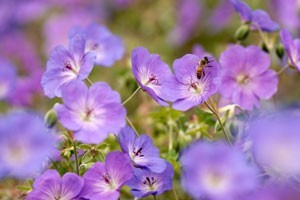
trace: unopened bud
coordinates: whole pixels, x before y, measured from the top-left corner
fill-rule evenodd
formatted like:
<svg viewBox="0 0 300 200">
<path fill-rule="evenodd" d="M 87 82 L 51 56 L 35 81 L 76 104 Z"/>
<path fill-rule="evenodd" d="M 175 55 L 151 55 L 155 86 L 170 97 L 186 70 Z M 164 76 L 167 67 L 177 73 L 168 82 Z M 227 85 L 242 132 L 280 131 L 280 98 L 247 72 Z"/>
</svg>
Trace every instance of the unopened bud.
<svg viewBox="0 0 300 200">
<path fill-rule="evenodd" d="M 284 55 L 285 51 L 283 46 L 281 43 L 277 45 L 276 49 L 276 53 L 279 58 L 282 59 Z"/>
<path fill-rule="evenodd" d="M 240 26 L 235 33 L 235 39 L 239 41 L 245 40 L 249 34 L 250 30 L 249 25 L 245 24 L 241 26 Z"/>
<path fill-rule="evenodd" d="M 57 122 L 57 114 L 55 110 L 53 109 L 52 109 L 48 111 L 45 116 L 44 119 L 45 126 L 48 128 L 50 128 L 54 127 Z"/>
</svg>

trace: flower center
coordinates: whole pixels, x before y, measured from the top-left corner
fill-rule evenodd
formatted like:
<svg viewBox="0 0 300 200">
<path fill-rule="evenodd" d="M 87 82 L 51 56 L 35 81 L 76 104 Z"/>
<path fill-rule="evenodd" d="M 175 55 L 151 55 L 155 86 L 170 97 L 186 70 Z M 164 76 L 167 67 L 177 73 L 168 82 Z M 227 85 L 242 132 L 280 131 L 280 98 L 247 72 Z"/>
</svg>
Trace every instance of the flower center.
<svg viewBox="0 0 300 200">
<path fill-rule="evenodd" d="M 71 62 L 70 61 L 66 61 L 64 62 L 64 66 L 63 70 L 64 72 L 68 71 L 72 71 L 73 73 L 77 75 L 78 73 L 78 71 L 73 67 L 72 66 Z"/>
<path fill-rule="evenodd" d="M 159 83 L 157 78 L 158 77 L 153 74 L 151 74 L 149 78 L 147 79 L 149 80 L 147 80 L 142 84 L 147 85 L 151 83 L 155 85 L 159 85 Z"/>
<path fill-rule="evenodd" d="M 143 184 L 144 184 L 150 187 L 148 188 L 153 191 L 153 190 L 157 189 L 155 188 L 155 184 L 157 181 L 158 180 L 153 177 L 146 177 L 144 181 L 143 180 Z"/>
<path fill-rule="evenodd" d="M 142 153 L 143 148 L 142 147 L 138 149 L 137 150 L 134 146 L 133 151 L 134 157 L 138 156 L 139 157 L 144 157 L 144 155 Z"/>
<path fill-rule="evenodd" d="M 251 80 L 251 78 L 247 75 L 241 74 L 236 77 L 236 81 L 237 81 L 239 85 L 247 85 Z"/>
<path fill-rule="evenodd" d="M 199 82 L 197 82 L 189 81 L 191 82 L 187 85 L 189 86 L 188 89 L 189 92 L 192 92 L 197 94 L 202 93 L 203 89 L 202 83 L 201 85 Z"/>
<path fill-rule="evenodd" d="M 102 179 L 109 188 L 110 189 L 115 189 L 117 188 L 117 184 L 112 180 L 111 176 L 107 173 L 106 173 L 102 175 Z"/>
<path fill-rule="evenodd" d="M 84 113 L 83 120 L 86 121 L 91 121 L 92 116 L 93 112 L 93 109 L 86 109 L 88 110 Z"/>
</svg>

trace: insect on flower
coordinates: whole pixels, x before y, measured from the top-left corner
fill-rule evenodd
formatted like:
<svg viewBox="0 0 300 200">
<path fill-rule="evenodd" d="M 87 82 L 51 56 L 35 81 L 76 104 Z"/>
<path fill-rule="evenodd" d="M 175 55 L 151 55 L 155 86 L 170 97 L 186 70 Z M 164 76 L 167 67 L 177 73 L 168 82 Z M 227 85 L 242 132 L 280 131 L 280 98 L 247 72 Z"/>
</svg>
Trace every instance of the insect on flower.
<svg viewBox="0 0 300 200">
<path fill-rule="evenodd" d="M 200 79 L 205 76 L 205 72 L 204 68 L 206 67 L 210 67 L 212 66 L 208 65 L 211 61 L 209 60 L 207 56 L 204 57 L 204 58 L 199 61 L 196 69 L 196 75 L 198 79 Z"/>
</svg>

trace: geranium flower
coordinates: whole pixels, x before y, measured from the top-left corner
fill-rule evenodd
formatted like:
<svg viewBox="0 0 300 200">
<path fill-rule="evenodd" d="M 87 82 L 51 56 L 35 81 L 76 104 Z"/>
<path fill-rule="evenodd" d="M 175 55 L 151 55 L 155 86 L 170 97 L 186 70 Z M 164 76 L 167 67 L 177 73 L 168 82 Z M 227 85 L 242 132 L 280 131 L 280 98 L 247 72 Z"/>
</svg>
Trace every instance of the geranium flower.
<svg viewBox="0 0 300 200">
<path fill-rule="evenodd" d="M 123 55 L 125 50 L 124 46 L 122 43 L 121 39 L 117 36 L 111 33 L 105 26 L 101 26 L 97 24 L 91 24 L 84 29 L 78 27 L 71 30 L 69 36 L 71 38 L 75 35 L 80 34 L 84 35 L 86 40 L 86 45 L 85 50 L 86 52 L 90 51 L 94 51 L 96 54 L 95 64 L 101 65 L 105 67 L 111 67 L 114 63 L 116 61 L 122 58 Z"/>
<path fill-rule="evenodd" d="M 73 131 L 75 139 L 83 142 L 96 144 L 102 141 L 107 137 L 109 133 L 118 133 L 121 128 L 125 126 L 125 119 L 126 111 L 124 107 L 122 106 L 120 97 L 118 93 L 112 90 L 108 84 L 100 82 L 94 83 L 89 89 L 82 81 L 74 80 L 62 88 L 62 99 L 64 104 L 59 104 L 55 105 L 55 110 L 57 111 L 58 117 L 63 126 L 69 130 Z"/>
<path fill-rule="evenodd" d="M 281 41 L 282 41 L 284 48 L 287 54 L 287 60 L 289 64 L 297 68 L 297 69 L 300 73 L 300 39 L 293 39 L 292 35 L 290 34 L 288 30 L 284 29 L 283 28 L 280 32 Z"/>
<path fill-rule="evenodd" d="M 67 173 L 62 177 L 60 177 L 59 173 L 55 170 L 48 170 L 35 179 L 33 186 L 33 190 L 29 193 L 25 199 L 28 200 L 50 200 L 55 199 L 60 200 L 64 199 L 65 200 L 75 200 L 78 195 L 81 191 L 83 187 L 84 183 L 81 177 L 73 173 Z"/>
<path fill-rule="evenodd" d="M 166 161 L 163 159 L 159 157 L 159 151 L 154 145 L 151 138 L 148 136 L 144 134 L 137 137 L 134 132 L 130 127 L 126 126 L 121 131 L 119 135 L 119 141 L 121 148 L 124 153 L 128 154 L 131 159 L 132 162 L 135 167 L 144 168 L 146 168 L 154 172 L 160 173 L 165 170 L 166 166 Z"/>
<path fill-rule="evenodd" d="M 182 169 L 181 183 L 183 187 L 193 198 L 198 199 L 202 198 L 207 199 L 221 200 L 222 199 L 239 199 L 255 189 L 257 184 L 256 179 L 257 174 L 255 168 L 249 166 L 244 158 L 243 154 L 236 149 L 223 142 L 207 143 L 209 142 L 196 142 L 183 151 L 180 161 Z"/>
<path fill-rule="evenodd" d="M 271 32 L 275 31 L 279 29 L 279 25 L 271 20 L 270 15 L 269 17 L 268 13 L 263 10 L 260 10 L 260 9 L 252 11 L 250 7 L 244 2 L 239 0 L 231 0 L 231 2 L 233 5 L 236 11 L 240 16 L 241 20 L 245 23 L 250 23 L 253 29 L 261 29 L 262 31 Z"/>
<path fill-rule="evenodd" d="M 180 58 L 175 60 L 173 65 L 175 76 L 167 82 L 165 92 L 168 96 L 167 99 L 173 103 L 172 107 L 177 110 L 185 111 L 193 107 L 201 104 L 206 101 L 209 97 L 217 92 L 220 82 L 219 71 L 220 67 L 217 61 L 213 57 L 209 56 L 203 57 L 201 58 L 195 55 L 188 54 Z M 207 59 L 208 63 L 205 65 L 203 65 L 203 72 L 200 78 L 197 69 L 203 59 Z"/>
<path fill-rule="evenodd" d="M 167 162 L 167 164 L 164 171 L 160 173 L 156 173 L 146 169 L 141 169 L 135 168 L 134 171 L 134 175 L 132 179 L 125 185 L 128 185 L 131 189 L 131 191 L 134 196 L 138 198 L 142 198 L 151 195 L 158 195 L 164 193 L 164 192 L 172 189 L 172 178 L 174 174 L 174 172 L 173 168 L 171 164 Z"/>
<path fill-rule="evenodd" d="M 62 86 L 66 84 L 75 79 L 82 80 L 86 79 L 89 75 L 93 68 L 95 59 L 95 53 L 90 51 L 91 52 L 85 52 L 85 48 L 86 42 L 82 35 L 76 35 L 71 39 L 69 44 L 68 49 L 61 45 L 56 47 L 52 51 L 49 59 L 47 63 L 47 67 L 46 71 L 43 75 L 41 83 L 43 87 L 45 95 L 51 98 L 56 96 L 61 98 L 61 92 Z"/>
<path fill-rule="evenodd" d="M 79 197 L 90 199 L 102 199 L 117 200 L 120 195 L 119 191 L 126 182 L 132 178 L 133 174 L 132 168 L 129 157 L 125 154 L 120 152 L 112 152 L 107 155 L 105 163 L 98 162 L 93 165 L 83 176 L 84 180 L 84 187 Z"/>
<path fill-rule="evenodd" d="M 45 127 L 42 118 L 37 113 L 26 111 L 15 111 L 17 112 L 12 112 L 5 116 L 0 116 L 0 152 L 1 150 L 0 159 L 0 178 L 5 176 L 20 178 L 29 178 L 36 174 L 40 173 L 44 166 L 55 150 L 56 138 L 52 132 Z"/>
<path fill-rule="evenodd" d="M 156 101 L 163 106 L 167 106 L 166 100 L 166 96 L 164 92 L 165 88 L 165 84 L 168 79 L 173 75 L 168 65 L 162 61 L 159 55 L 155 54 L 150 54 L 147 49 L 141 47 L 137 47 L 139 48 L 134 49 L 132 53 L 132 59 L 131 57 L 132 65 L 132 70 L 135 77 L 137 81 L 141 88 L 145 91 Z"/>
<path fill-rule="evenodd" d="M 277 89 L 278 79 L 276 73 L 272 70 L 269 69 L 270 63 L 270 59 L 268 55 L 256 46 L 251 46 L 245 47 L 238 45 L 232 45 L 227 48 L 220 56 L 220 63 L 222 67 L 222 83 L 219 90 L 221 95 L 230 102 L 238 105 L 244 109 L 251 110 L 255 107 L 258 107 L 260 99 L 269 99 L 276 93 Z"/>
</svg>

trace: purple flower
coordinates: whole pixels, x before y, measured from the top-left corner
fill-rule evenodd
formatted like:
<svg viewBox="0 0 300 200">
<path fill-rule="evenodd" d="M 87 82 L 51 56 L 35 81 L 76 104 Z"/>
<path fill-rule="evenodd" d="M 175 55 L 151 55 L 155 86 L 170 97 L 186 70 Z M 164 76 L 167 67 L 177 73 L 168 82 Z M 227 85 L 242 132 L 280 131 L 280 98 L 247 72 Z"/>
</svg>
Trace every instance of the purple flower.
<svg viewBox="0 0 300 200">
<path fill-rule="evenodd" d="M 268 0 L 268 5 L 275 19 L 284 27 L 289 29 L 290 31 L 295 32 L 299 30 L 300 26 L 300 18 L 299 13 L 300 5 L 298 0 L 284 0 L 286 1 L 278 0 Z"/>
<path fill-rule="evenodd" d="M 277 89 L 278 79 L 275 72 L 273 70 L 269 70 L 270 63 L 270 59 L 267 53 L 263 52 L 262 50 L 255 46 L 243 47 L 239 45 L 231 45 L 221 54 L 220 59 L 220 63 L 222 67 L 222 82 L 221 86 L 219 90 L 222 96 L 230 102 L 237 104 L 244 109 L 251 110 L 255 107 L 259 107 L 259 99 L 269 99 L 276 93 Z"/>
<path fill-rule="evenodd" d="M 210 56 L 212 55 L 207 52 L 206 51 L 200 44 L 195 44 L 194 46 L 193 44 L 192 50 L 192 54 L 196 55 L 201 58 L 203 58 L 205 56 Z"/>
<path fill-rule="evenodd" d="M 165 88 L 165 84 L 168 79 L 173 75 L 168 65 L 162 61 L 159 55 L 155 54 L 150 54 L 147 49 L 141 47 L 137 47 L 139 48 L 134 49 L 132 53 L 132 70 L 135 77 L 137 81 L 141 88 L 145 91 L 156 101 L 162 106 L 166 106 L 168 105 L 165 101 L 166 96 L 164 92 Z"/>
<path fill-rule="evenodd" d="M 300 156 L 298 152 L 300 151 L 300 129 L 299 122 L 300 118 L 298 113 L 289 111 L 281 112 L 254 119 L 250 124 L 245 134 L 249 138 L 244 141 L 251 144 L 249 152 L 251 153 L 254 160 L 261 169 L 273 179 L 284 181 L 288 181 L 291 179 L 295 179 L 299 180 L 300 174 Z"/>
<path fill-rule="evenodd" d="M 105 163 L 98 162 L 93 165 L 83 176 L 84 180 L 84 187 L 79 197 L 90 199 L 102 199 L 117 200 L 120 195 L 119 191 L 126 182 L 132 178 L 133 174 L 132 168 L 131 166 L 129 157 L 127 155 L 120 152 L 112 152 L 107 155 Z"/>
<path fill-rule="evenodd" d="M 159 157 L 159 151 L 154 145 L 150 137 L 144 134 L 137 137 L 132 129 L 128 126 L 125 126 L 121 131 L 119 135 L 119 141 L 121 148 L 123 152 L 129 155 L 134 166 L 140 168 L 146 168 L 154 172 L 160 173 L 165 170 L 166 166 L 166 161 L 163 159 Z"/>
<path fill-rule="evenodd" d="M 140 198 L 142 198 L 151 195 L 158 195 L 164 193 L 164 192 L 172 189 L 172 180 L 174 173 L 173 167 L 168 161 L 164 171 L 160 173 L 156 173 L 146 169 L 137 169 L 139 168 L 134 169 L 134 174 L 133 178 L 126 184 L 131 188 L 131 191 L 135 197 Z"/>
<path fill-rule="evenodd" d="M 125 49 L 120 38 L 117 36 L 111 33 L 105 26 L 101 26 L 97 24 L 91 24 L 88 26 L 83 30 L 81 28 L 77 27 L 72 29 L 69 35 L 70 38 L 79 33 L 85 35 L 86 41 L 86 51 L 94 51 L 96 54 L 96 58 L 95 63 L 99 65 L 101 65 L 105 67 L 109 67 L 113 65 L 115 61 L 121 59 L 124 53 Z"/>
<path fill-rule="evenodd" d="M 244 158 L 242 153 L 228 145 L 221 142 L 214 143 L 202 142 L 196 142 L 186 149 L 181 156 L 180 161 L 183 173 L 181 180 L 183 188 L 195 199 L 212 199 L 216 200 L 223 199 L 230 200 L 235 199 L 239 199 L 253 190 L 256 186 L 256 170 L 248 165 Z"/>
<path fill-rule="evenodd" d="M 69 44 L 68 49 L 61 45 L 56 47 L 52 51 L 49 59 L 47 63 L 47 67 L 46 71 L 43 76 L 41 83 L 43 87 L 45 95 L 51 98 L 56 96 L 61 98 L 61 90 L 62 86 L 66 84 L 75 79 L 83 80 L 88 77 L 94 66 L 95 54 L 92 52 L 85 52 L 85 48 L 86 42 L 82 35 L 76 35 L 71 39 Z"/>
<path fill-rule="evenodd" d="M 67 173 L 62 177 L 60 177 L 59 173 L 55 170 L 48 170 L 35 179 L 33 186 L 33 190 L 27 195 L 26 200 L 42 200 L 59 199 L 74 200 L 78 195 L 82 189 L 84 184 L 83 179 L 79 176 L 73 173 Z"/>
<path fill-rule="evenodd" d="M 173 65 L 175 76 L 167 82 L 166 86 L 165 91 L 168 95 L 168 100 L 175 103 L 171 106 L 177 110 L 185 111 L 193 107 L 201 104 L 206 101 L 209 97 L 217 92 L 219 85 L 220 81 L 219 76 L 219 64 L 213 57 L 209 56 L 201 58 L 195 55 L 188 54 L 180 58 L 175 60 Z M 207 64 L 203 65 L 203 72 L 197 72 L 197 68 L 202 64 L 199 64 L 205 60 L 207 60 Z"/>
<path fill-rule="evenodd" d="M 2 58 L 0 58 L 0 100 L 7 99 L 15 88 L 15 84 L 17 76 L 15 67 L 12 65 L 6 60 Z"/>
<path fill-rule="evenodd" d="M 169 36 L 170 43 L 174 45 L 179 46 L 183 45 L 186 41 L 193 37 L 198 24 L 200 20 L 199 18 L 201 17 L 202 7 L 201 1 L 193 0 L 178 0 L 177 11 L 177 21 L 176 25 L 172 31 Z"/>
<path fill-rule="evenodd" d="M 39 173 L 43 168 L 43 166 L 55 150 L 55 145 L 56 139 L 52 132 L 51 132 L 45 128 L 43 120 L 35 113 L 21 111 L 16 112 L 12 112 L 5 116 L 0 116 L 0 152 L 1 150 L 0 159 L 0 177 L 9 176 L 19 178 L 24 178 L 31 177 L 35 174 Z"/>
<path fill-rule="evenodd" d="M 256 10 L 252 11 L 250 7 L 244 2 L 239 0 L 231 0 L 232 3 L 236 11 L 237 11 L 240 16 L 241 20 L 245 23 L 251 23 L 253 29 L 261 29 L 262 31 L 271 32 L 275 31 L 279 29 L 279 25 L 271 20 L 270 15 L 269 17 L 268 13 L 263 10 Z"/>
<path fill-rule="evenodd" d="M 8 100 L 8 103 L 12 105 L 22 106 L 26 106 L 31 105 L 33 101 L 34 95 L 38 94 L 41 90 L 40 82 L 42 74 L 41 63 L 34 46 L 25 36 L 17 32 L 13 32 L 2 37 L 0 37 L 0 54 L 10 60 L 15 67 L 16 67 L 18 76 L 15 82 L 14 90 L 11 90 Z"/>
<path fill-rule="evenodd" d="M 284 47 L 287 54 L 287 60 L 289 64 L 297 68 L 297 69 L 300 73 L 300 39 L 293 39 L 292 35 L 290 34 L 288 30 L 284 29 L 283 28 L 280 32 L 281 41 L 282 41 Z"/>
<path fill-rule="evenodd" d="M 121 128 L 125 126 L 125 119 L 126 111 L 124 107 L 122 106 L 120 97 L 118 93 L 112 90 L 108 84 L 100 82 L 94 83 L 89 89 L 82 81 L 74 80 L 62 88 L 62 95 L 63 105 L 59 104 L 55 105 L 59 120 L 65 128 L 74 132 L 75 139 L 86 143 L 98 143 L 102 141 L 107 137 L 109 133 L 118 133 Z"/>
</svg>

